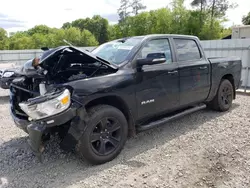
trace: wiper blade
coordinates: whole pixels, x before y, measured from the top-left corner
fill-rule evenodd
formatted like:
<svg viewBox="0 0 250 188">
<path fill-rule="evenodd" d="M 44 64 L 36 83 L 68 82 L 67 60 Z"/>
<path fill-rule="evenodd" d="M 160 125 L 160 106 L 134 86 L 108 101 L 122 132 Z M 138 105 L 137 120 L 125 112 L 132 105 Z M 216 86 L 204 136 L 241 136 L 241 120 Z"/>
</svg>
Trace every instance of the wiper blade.
<svg viewBox="0 0 250 188">
<path fill-rule="evenodd" d="M 114 65 L 112 66 L 119 67 L 117 65 L 106 60 L 98 56 L 95 57 L 100 60 L 105 62 L 106 63 L 110 64 L 108 65 Z"/>
<path fill-rule="evenodd" d="M 110 62 L 98 56 L 96 56 L 96 58 L 109 64 L 112 64 Z"/>
</svg>

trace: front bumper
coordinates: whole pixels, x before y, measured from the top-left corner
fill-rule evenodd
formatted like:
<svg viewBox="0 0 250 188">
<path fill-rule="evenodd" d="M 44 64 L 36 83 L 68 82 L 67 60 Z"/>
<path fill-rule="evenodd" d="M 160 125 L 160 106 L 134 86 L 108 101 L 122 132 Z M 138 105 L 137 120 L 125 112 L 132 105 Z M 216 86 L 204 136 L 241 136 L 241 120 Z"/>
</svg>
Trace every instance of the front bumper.
<svg viewBox="0 0 250 188">
<path fill-rule="evenodd" d="M 25 131 L 29 135 L 29 139 L 28 143 L 29 143 L 31 149 L 38 158 L 40 161 L 41 159 L 41 155 L 44 149 L 44 147 L 42 143 L 42 137 L 47 130 L 49 133 L 49 128 L 62 125 L 68 122 L 73 119 L 76 115 L 76 109 L 78 108 L 72 107 L 59 114 L 37 121 L 30 121 L 18 118 L 13 112 L 13 110 L 11 110 L 11 114 L 14 121 L 17 126 L 18 127 Z"/>
<path fill-rule="evenodd" d="M 9 89 L 10 85 L 14 78 L 13 77 L 5 78 L 3 76 L 0 80 L 0 87 L 4 89 Z"/>
<path fill-rule="evenodd" d="M 39 120 L 31 121 L 28 120 L 28 116 L 23 113 L 21 109 L 17 107 L 20 100 L 16 97 L 21 95 L 18 94 L 13 87 L 10 87 L 10 104 L 11 108 L 10 112 L 13 119 L 17 127 L 18 127 L 28 133 L 29 137 L 29 144 L 34 153 L 39 157 L 40 155 L 41 157 L 41 153 L 43 150 L 43 145 L 42 140 L 43 142 L 42 136 L 46 135 L 52 131 L 54 130 L 50 128 L 52 128 L 58 126 L 59 129 L 61 125 L 68 123 L 76 116 L 77 110 L 80 106 L 77 102 L 71 101 L 71 106 L 70 104 L 69 108 L 58 114 L 45 118 Z"/>
<path fill-rule="evenodd" d="M 71 107 L 61 113 L 47 118 L 35 121 L 27 121 L 29 120 L 19 118 L 16 114 L 15 114 L 13 109 L 11 109 L 11 115 L 13 120 L 17 127 L 27 132 L 27 129 L 28 125 L 35 123 L 38 124 L 43 124 L 47 127 L 45 128 L 50 128 L 56 126 L 62 125 L 74 118 L 76 114 L 76 107 Z"/>
</svg>

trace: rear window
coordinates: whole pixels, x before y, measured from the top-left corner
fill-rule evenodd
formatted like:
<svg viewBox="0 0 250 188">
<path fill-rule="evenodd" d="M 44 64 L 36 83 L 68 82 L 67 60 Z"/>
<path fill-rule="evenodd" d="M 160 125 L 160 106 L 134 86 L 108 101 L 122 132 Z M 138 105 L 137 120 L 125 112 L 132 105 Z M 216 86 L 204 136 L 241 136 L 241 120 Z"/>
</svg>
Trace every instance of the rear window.
<svg viewBox="0 0 250 188">
<path fill-rule="evenodd" d="M 201 55 L 198 47 L 195 41 L 190 39 L 174 39 L 175 44 L 177 49 L 177 55 L 178 61 L 184 61 L 197 60 L 201 58 Z"/>
</svg>

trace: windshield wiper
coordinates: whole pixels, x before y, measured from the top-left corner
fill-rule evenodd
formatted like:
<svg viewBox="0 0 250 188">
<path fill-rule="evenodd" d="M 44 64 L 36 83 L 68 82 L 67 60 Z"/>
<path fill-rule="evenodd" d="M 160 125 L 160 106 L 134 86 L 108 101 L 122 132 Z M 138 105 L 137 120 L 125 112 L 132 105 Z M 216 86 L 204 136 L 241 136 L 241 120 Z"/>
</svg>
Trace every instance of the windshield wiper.
<svg viewBox="0 0 250 188">
<path fill-rule="evenodd" d="M 119 66 L 114 63 L 108 61 L 98 56 L 96 56 L 96 58 L 102 61 L 103 61 L 108 64 L 116 67 L 116 68 L 119 67 Z"/>
<path fill-rule="evenodd" d="M 95 57 L 100 60 L 106 62 L 104 63 L 113 64 L 108 61 L 98 56 Z"/>
</svg>

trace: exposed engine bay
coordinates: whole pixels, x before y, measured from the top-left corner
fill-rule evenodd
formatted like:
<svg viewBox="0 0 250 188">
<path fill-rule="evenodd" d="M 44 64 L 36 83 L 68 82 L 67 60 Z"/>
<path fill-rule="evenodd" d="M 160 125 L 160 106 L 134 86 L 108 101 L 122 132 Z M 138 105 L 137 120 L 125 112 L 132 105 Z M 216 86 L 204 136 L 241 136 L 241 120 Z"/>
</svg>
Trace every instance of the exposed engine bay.
<svg viewBox="0 0 250 188">
<path fill-rule="evenodd" d="M 42 68 L 43 68 L 48 71 L 47 75 L 46 75 L 48 80 L 52 80 L 56 83 L 63 83 L 74 80 L 78 79 L 82 79 L 99 76 L 111 73 L 116 71 L 108 66 L 89 57 L 85 55 L 81 54 L 77 52 L 73 52 L 65 50 L 61 54 L 50 59 L 43 64 Z"/>
<path fill-rule="evenodd" d="M 53 51 L 48 55 L 43 58 L 43 55 L 34 66 L 34 60 L 27 63 L 22 69 L 19 73 L 20 75 L 24 75 L 28 77 L 36 78 L 51 83 L 64 83 L 75 80 L 89 78 L 109 74 L 117 71 L 106 64 L 105 64 L 100 60 L 72 48 L 64 48 L 54 52 Z"/>
<path fill-rule="evenodd" d="M 66 89 L 65 87 L 61 88 L 59 86 L 65 83 L 77 80 L 101 76 L 113 73 L 118 71 L 103 60 L 98 58 L 87 52 L 83 52 L 73 47 L 60 47 L 54 49 L 45 51 L 40 58 L 35 58 L 26 62 L 22 68 L 16 72 L 17 77 L 13 80 L 11 89 L 15 96 L 16 97 L 11 100 L 15 107 L 15 114 L 21 118 L 27 119 L 29 118 L 33 120 L 49 116 L 49 114 L 41 114 L 44 107 L 38 105 L 41 103 L 46 103 L 46 105 L 42 104 L 44 106 L 54 105 L 53 108 L 47 109 L 47 111 L 55 111 L 59 113 L 69 105 L 70 101 L 70 90 Z M 51 99 L 55 100 L 50 103 L 46 102 Z"/>
</svg>

